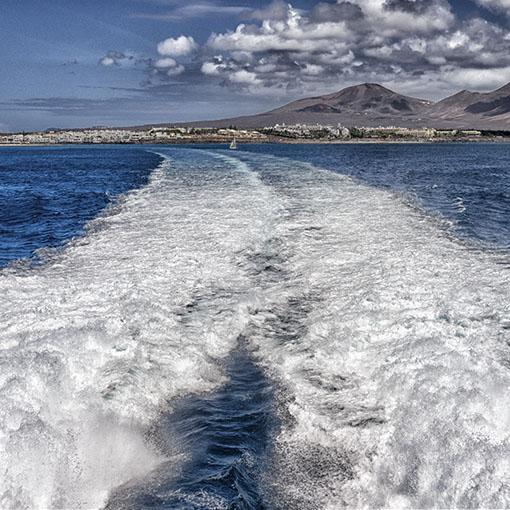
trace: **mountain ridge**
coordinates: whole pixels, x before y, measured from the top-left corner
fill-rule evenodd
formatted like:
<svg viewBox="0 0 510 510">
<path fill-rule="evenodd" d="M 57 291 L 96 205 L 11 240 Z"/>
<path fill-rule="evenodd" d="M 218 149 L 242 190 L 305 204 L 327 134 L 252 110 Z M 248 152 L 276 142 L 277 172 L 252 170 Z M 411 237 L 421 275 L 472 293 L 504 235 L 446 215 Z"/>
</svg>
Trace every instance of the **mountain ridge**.
<svg viewBox="0 0 510 510">
<path fill-rule="evenodd" d="M 212 120 L 144 125 L 135 128 L 178 126 L 203 127 L 223 127 L 234 125 L 238 128 L 259 128 L 281 124 L 313 124 L 375 127 L 379 126 L 420 127 L 497 130 L 510 129 L 510 83 L 490 92 L 473 92 L 465 89 L 436 102 L 404 95 L 376 83 L 364 83 L 344 88 L 330 94 L 299 99 L 260 114 Z"/>
</svg>

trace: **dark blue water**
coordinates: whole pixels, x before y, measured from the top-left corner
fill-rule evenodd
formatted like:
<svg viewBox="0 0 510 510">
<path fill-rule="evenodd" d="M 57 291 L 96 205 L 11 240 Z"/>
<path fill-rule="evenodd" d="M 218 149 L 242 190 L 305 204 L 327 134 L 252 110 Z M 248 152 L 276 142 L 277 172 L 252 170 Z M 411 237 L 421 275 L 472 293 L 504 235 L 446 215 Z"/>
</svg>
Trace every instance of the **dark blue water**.
<svg viewBox="0 0 510 510">
<path fill-rule="evenodd" d="M 155 428 L 149 434 L 162 452 L 169 457 L 175 454 L 176 446 L 184 453 L 193 452 L 177 473 L 173 469 L 174 461 L 163 464 L 152 476 L 152 481 L 117 491 L 110 499 L 108 508 L 153 508 L 206 510 L 223 507 L 228 501 L 228 508 L 235 510 L 262 509 L 269 508 L 259 487 L 259 481 L 264 473 L 264 465 L 269 455 L 271 437 L 278 425 L 272 410 L 272 389 L 261 369 L 254 364 L 246 349 L 245 341 L 241 336 L 238 346 L 230 355 L 223 368 L 228 381 L 214 393 L 189 397 L 175 404 L 171 413 L 165 414 Z"/>
<path fill-rule="evenodd" d="M 142 149 L 92 148 L 3 148 L 0 153 L 0 267 L 12 260 L 31 256 L 40 247 L 56 247 L 82 232 L 83 226 L 122 193 L 142 185 L 161 159 L 158 155 Z"/>
</svg>

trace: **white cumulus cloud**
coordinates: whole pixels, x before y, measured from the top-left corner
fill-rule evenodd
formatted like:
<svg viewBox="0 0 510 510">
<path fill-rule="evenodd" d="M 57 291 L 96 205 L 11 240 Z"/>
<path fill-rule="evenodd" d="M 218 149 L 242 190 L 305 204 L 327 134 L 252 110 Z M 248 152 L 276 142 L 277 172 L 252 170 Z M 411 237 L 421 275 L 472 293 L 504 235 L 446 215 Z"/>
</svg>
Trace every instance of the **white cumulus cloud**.
<svg viewBox="0 0 510 510">
<path fill-rule="evenodd" d="M 256 84 L 260 82 L 257 78 L 255 73 L 251 72 L 242 69 L 231 74 L 230 73 L 229 79 L 233 82 L 237 83 Z"/>
<path fill-rule="evenodd" d="M 219 75 L 220 73 L 218 64 L 214 62 L 205 62 L 201 67 L 201 72 L 207 75 Z"/>
<path fill-rule="evenodd" d="M 177 66 L 177 62 L 172 58 L 168 57 L 166 58 L 158 59 L 153 65 L 157 68 L 172 68 Z"/>
<path fill-rule="evenodd" d="M 108 56 L 101 59 L 100 58 L 99 64 L 107 67 L 112 66 L 116 64 L 116 62 L 112 57 L 108 57 Z"/>
<path fill-rule="evenodd" d="M 185 70 L 184 66 L 180 65 L 176 65 L 175 67 L 172 67 L 167 70 L 166 73 L 167 76 L 170 77 L 182 74 Z"/>
<path fill-rule="evenodd" d="M 173 57 L 174 56 L 183 56 L 188 55 L 194 51 L 198 49 L 198 45 L 191 36 L 186 36 L 182 35 L 177 38 L 169 38 L 161 42 L 157 46 L 157 50 L 160 55 L 165 56 Z"/>
</svg>

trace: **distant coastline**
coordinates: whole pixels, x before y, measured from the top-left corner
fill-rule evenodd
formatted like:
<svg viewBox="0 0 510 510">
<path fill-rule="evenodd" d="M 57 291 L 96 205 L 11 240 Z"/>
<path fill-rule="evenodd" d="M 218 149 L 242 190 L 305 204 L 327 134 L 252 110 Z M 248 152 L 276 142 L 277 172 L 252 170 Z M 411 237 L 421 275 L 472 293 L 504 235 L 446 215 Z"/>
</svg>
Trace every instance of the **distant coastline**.
<svg viewBox="0 0 510 510">
<path fill-rule="evenodd" d="M 317 124 L 313 125 L 292 125 L 278 124 L 274 126 L 257 129 L 237 129 L 234 125 L 227 128 L 163 127 L 138 130 L 126 128 L 96 128 L 80 130 L 54 130 L 43 132 L 6 134 L 0 135 L 0 146 L 17 146 L 96 145 L 104 144 L 113 145 L 127 145 L 166 144 L 172 145 L 191 144 L 227 144 L 234 138 L 240 143 L 284 143 L 288 144 L 345 143 L 441 143 L 449 142 L 464 143 L 495 142 L 510 142 L 510 131 L 458 130 L 460 129 L 442 130 L 425 127 L 415 129 L 402 127 L 347 127 L 339 125 L 335 126 Z"/>
<path fill-rule="evenodd" d="M 486 137 L 478 139 L 452 140 L 443 139 L 439 140 L 397 140 L 375 139 L 341 140 L 323 140 L 295 139 L 291 140 L 284 138 L 259 141 L 249 140 L 237 140 L 237 144 L 277 144 L 300 145 L 325 145 L 344 144 L 349 145 L 388 144 L 443 144 L 447 143 L 464 144 L 491 143 L 499 144 L 502 143 L 510 143 L 510 138 L 493 138 Z M 51 147 L 74 146 L 90 147 L 105 146 L 122 146 L 169 145 L 229 145 L 230 141 L 187 140 L 180 142 L 137 142 L 123 143 L 107 142 L 94 144 L 90 143 L 22 143 L 17 144 L 11 143 L 0 143 L 0 147 L 22 148 L 23 147 Z"/>
<path fill-rule="evenodd" d="M 510 137 L 482 137 L 475 139 L 414 139 L 402 140 L 404 139 L 379 139 L 375 138 L 367 139 L 336 140 L 306 139 L 294 139 L 273 137 L 263 140 L 251 140 L 238 139 L 237 144 L 273 144 L 306 145 L 356 144 L 360 145 L 375 144 L 436 144 L 453 143 L 457 144 L 496 143 L 510 143 Z M 30 147 L 49 147 L 72 146 L 94 147 L 95 146 L 126 146 L 165 145 L 229 145 L 230 141 L 225 140 L 221 141 L 217 140 L 191 139 L 180 141 L 148 142 L 129 142 L 73 143 L 68 142 L 50 143 L 0 143 L 0 147 L 9 147 L 13 148 Z"/>
</svg>

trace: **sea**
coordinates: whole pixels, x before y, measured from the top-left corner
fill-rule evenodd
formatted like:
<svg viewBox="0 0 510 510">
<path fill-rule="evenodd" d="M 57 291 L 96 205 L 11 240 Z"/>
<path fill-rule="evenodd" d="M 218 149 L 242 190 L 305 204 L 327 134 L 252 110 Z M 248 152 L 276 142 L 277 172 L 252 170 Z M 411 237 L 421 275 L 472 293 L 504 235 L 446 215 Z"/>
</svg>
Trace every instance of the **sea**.
<svg viewBox="0 0 510 510">
<path fill-rule="evenodd" d="M 502 508 L 510 505 L 510 146 L 506 144 L 240 144 L 235 152 L 225 145 L 0 147 L 0 508 L 214 509 L 325 510 L 364 508 Z"/>
</svg>

